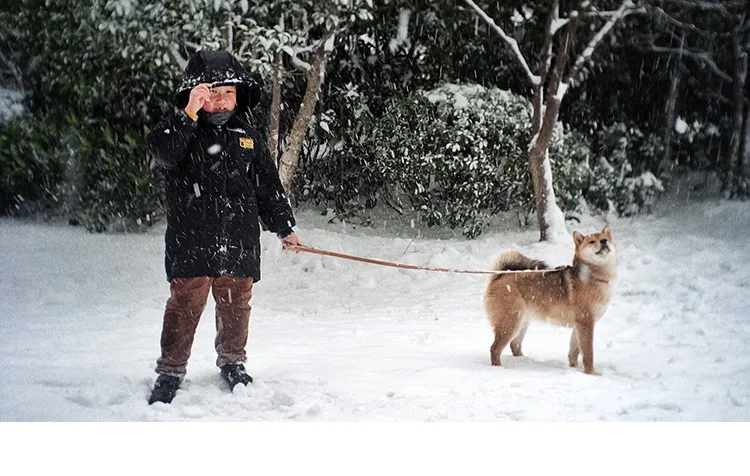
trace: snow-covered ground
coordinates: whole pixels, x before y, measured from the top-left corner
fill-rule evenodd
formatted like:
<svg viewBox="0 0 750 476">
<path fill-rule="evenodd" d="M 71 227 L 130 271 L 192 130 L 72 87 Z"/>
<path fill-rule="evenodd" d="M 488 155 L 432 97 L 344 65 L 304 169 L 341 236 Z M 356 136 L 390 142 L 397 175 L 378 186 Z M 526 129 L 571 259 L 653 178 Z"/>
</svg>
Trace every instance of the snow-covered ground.
<svg viewBox="0 0 750 476">
<path fill-rule="evenodd" d="M 322 256 L 281 252 L 276 237 L 264 233 L 263 278 L 254 290 L 248 368 L 255 381 L 242 396 L 229 393 L 214 366 L 212 300 L 200 324 L 186 378 L 172 405 L 146 403 L 154 379 L 162 313 L 168 290 L 163 271 L 163 225 L 142 234 L 89 234 L 80 228 L 10 219 L 0 219 L 0 317 L 0 421 L 118 421 L 507 422 L 750 422 L 750 239 L 750 205 L 707 197 L 690 201 L 664 199 L 652 215 L 612 221 L 621 270 L 609 309 L 595 330 L 595 363 L 601 375 L 592 377 L 566 365 L 569 330 L 533 323 L 525 339 L 524 357 L 514 358 L 504 351 L 503 368 L 489 366 L 491 333 L 481 307 L 486 276 L 395 269 Z M 573 244 L 539 244 L 536 229 L 518 230 L 510 219 L 473 241 L 383 221 L 376 229 L 329 223 L 318 212 L 298 211 L 298 232 L 308 245 L 357 255 L 420 265 L 466 269 L 487 269 L 494 255 L 510 246 L 555 265 L 570 263 Z M 573 227 L 587 233 L 600 229 L 604 223 L 592 217 Z"/>
<path fill-rule="evenodd" d="M 536 323 L 527 334 L 524 357 L 512 358 L 506 348 L 503 368 L 489 366 L 491 335 L 481 305 L 486 276 L 403 270 L 314 255 L 281 252 L 276 237 L 264 234 L 263 280 L 255 287 L 247 367 L 256 380 L 243 397 L 226 390 L 214 365 L 212 300 L 200 324 L 185 383 L 172 405 L 146 405 L 146 399 L 155 376 L 162 312 L 169 289 L 163 271 L 163 227 L 157 227 L 145 234 L 90 234 L 79 228 L 6 219 L 0 220 L 0 313 L 3 317 L 0 351 L 0 420 L 7 421 L 257 421 L 750 421 L 750 267 L 750 205 L 711 199 L 685 203 L 665 202 L 654 214 L 612 223 L 619 251 L 620 273 L 608 311 L 595 330 L 595 362 L 602 376 L 589 376 L 566 365 L 568 330 Z M 487 232 L 476 240 L 428 238 L 429 230 L 383 224 L 374 229 L 329 223 L 315 212 L 298 212 L 298 232 L 308 245 L 364 256 L 421 265 L 468 269 L 487 269 L 494 254 L 512 246 L 555 265 L 570 263 L 572 245 L 538 244 L 535 230 Z M 598 230 L 603 224 L 592 219 L 575 228 L 588 232 Z"/>
</svg>

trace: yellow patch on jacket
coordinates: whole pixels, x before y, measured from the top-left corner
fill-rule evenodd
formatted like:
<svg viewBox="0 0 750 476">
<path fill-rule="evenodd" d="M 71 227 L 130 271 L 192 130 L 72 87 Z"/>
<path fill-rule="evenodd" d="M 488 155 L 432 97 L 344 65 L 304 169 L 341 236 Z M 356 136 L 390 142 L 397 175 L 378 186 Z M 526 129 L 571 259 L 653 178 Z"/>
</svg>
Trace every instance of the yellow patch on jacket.
<svg viewBox="0 0 750 476">
<path fill-rule="evenodd" d="M 251 138 L 249 138 L 242 137 L 238 140 L 240 141 L 240 145 L 242 148 L 253 149 L 254 147 L 254 140 Z"/>
</svg>

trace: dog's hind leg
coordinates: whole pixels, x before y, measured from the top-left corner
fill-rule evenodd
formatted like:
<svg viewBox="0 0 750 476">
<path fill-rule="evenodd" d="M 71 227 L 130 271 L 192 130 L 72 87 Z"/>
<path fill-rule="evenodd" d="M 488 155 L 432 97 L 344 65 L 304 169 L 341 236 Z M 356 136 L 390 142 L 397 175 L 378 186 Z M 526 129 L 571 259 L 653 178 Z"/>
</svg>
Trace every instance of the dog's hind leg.
<svg viewBox="0 0 750 476">
<path fill-rule="evenodd" d="M 495 338 L 491 346 L 490 351 L 490 357 L 491 365 L 496 366 L 501 366 L 501 361 L 500 356 L 503 350 L 507 345 L 513 336 L 499 329 L 495 329 Z"/>
<path fill-rule="evenodd" d="M 574 328 L 571 333 L 570 341 L 570 345 L 568 355 L 568 359 L 570 367 L 576 367 L 578 362 L 579 352 L 580 354 L 580 348 L 577 337 L 577 332 Z"/>
<path fill-rule="evenodd" d="M 575 330 L 577 335 L 577 339 L 582 356 L 584 372 L 588 374 L 595 374 L 593 358 L 593 337 L 594 325 L 590 322 L 583 322 L 579 321 L 575 323 Z"/>
<path fill-rule="evenodd" d="M 503 350 L 514 337 L 518 331 L 521 323 L 520 316 L 511 316 L 507 314 L 498 316 L 493 320 L 495 324 L 493 329 L 495 337 L 494 341 L 490 349 L 491 364 L 494 366 L 501 366 L 501 361 L 500 357 Z"/>
<path fill-rule="evenodd" d="M 510 345 L 513 356 L 522 356 L 522 343 L 526 333 L 528 329 L 529 323 L 528 319 L 523 322 L 523 323 L 521 328 L 511 342 Z"/>
</svg>

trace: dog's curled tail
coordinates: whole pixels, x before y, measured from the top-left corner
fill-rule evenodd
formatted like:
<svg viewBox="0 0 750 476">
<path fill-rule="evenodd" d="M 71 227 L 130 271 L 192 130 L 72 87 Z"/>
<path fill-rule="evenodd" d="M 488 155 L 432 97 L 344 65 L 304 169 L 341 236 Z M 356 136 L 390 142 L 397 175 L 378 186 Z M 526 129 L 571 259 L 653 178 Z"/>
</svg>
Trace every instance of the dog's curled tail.
<svg viewBox="0 0 750 476">
<path fill-rule="evenodd" d="M 549 269 L 549 266 L 544 262 L 540 260 L 535 260 L 527 257 L 515 250 L 508 250 L 495 257 L 491 269 L 494 271 L 512 271 Z M 491 276 L 490 280 L 496 279 L 502 275 L 497 275 Z"/>
</svg>

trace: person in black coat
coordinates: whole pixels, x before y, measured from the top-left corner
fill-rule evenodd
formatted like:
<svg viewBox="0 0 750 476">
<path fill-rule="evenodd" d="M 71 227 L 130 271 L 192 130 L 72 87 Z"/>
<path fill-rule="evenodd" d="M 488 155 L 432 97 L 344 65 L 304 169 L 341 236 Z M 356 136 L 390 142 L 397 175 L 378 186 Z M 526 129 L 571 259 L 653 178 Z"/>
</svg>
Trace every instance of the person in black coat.
<svg viewBox="0 0 750 476">
<path fill-rule="evenodd" d="M 215 299 L 217 365 L 230 388 L 253 381 L 244 368 L 253 282 L 260 281 L 260 226 L 280 237 L 284 250 L 301 243 L 294 230 L 295 219 L 273 161 L 262 136 L 248 124 L 247 115 L 260 98 L 260 87 L 233 55 L 225 51 L 200 51 L 191 57 L 178 87 L 175 99 L 178 110 L 156 126 L 147 137 L 148 150 L 165 174 L 167 225 L 165 240 L 165 266 L 171 294 L 165 309 L 161 339 L 161 353 L 156 366 L 157 379 L 149 402 L 171 403 L 185 374 L 196 329 L 210 291 Z"/>
</svg>

